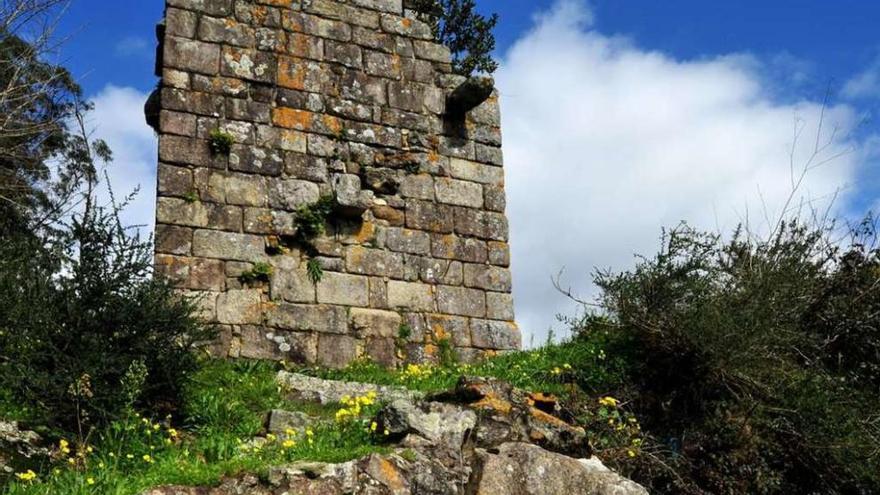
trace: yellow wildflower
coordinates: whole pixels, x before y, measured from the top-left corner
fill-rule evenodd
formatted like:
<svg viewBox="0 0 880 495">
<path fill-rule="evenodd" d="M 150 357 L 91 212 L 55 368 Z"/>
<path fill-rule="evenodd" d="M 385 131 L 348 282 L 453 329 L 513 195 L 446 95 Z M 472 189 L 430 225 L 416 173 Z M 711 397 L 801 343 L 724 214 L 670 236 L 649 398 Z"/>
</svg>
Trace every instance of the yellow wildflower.
<svg viewBox="0 0 880 495">
<path fill-rule="evenodd" d="M 296 442 L 290 439 L 286 439 L 282 444 L 283 448 L 288 449 L 293 448 L 296 444 Z"/>
<path fill-rule="evenodd" d="M 274 434 L 270 433 L 269 432 L 266 436 L 267 441 L 272 442 L 276 441 L 277 439 L 277 438 Z"/>
<path fill-rule="evenodd" d="M 21 480 L 24 481 L 30 482 L 36 479 L 37 476 L 35 472 L 30 469 L 23 473 L 16 473 L 16 477 Z"/>
<path fill-rule="evenodd" d="M 154 460 L 151 455 L 147 454 L 144 454 L 142 457 L 143 460 L 148 463 L 153 463 L 154 461 Z"/>
<path fill-rule="evenodd" d="M 628 455 L 631 459 L 632 458 L 636 457 L 636 452 L 632 450 L 628 450 Z"/>
<path fill-rule="evenodd" d="M 95 483 L 95 482 L 94 478 L 90 477 L 86 479 L 86 483 L 89 485 L 94 485 Z"/>
<path fill-rule="evenodd" d="M 371 432 L 375 432 L 377 429 L 378 425 L 375 421 L 373 422 L 372 422 L 370 426 L 370 430 Z"/>
<path fill-rule="evenodd" d="M 603 406 L 610 407 L 615 407 L 618 405 L 619 401 L 612 397 L 608 396 L 600 399 L 599 400 L 599 404 Z"/>
<path fill-rule="evenodd" d="M 168 431 L 168 433 L 169 437 L 173 438 L 177 438 L 179 434 L 177 430 L 173 428 L 169 428 Z"/>
<path fill-rule="evenodd" d="M 285 430 L 285 434 L 288 436 L 294 436 L 296 435 L 296 431 L 290 428 L 288 428 Z"/>
</svg>

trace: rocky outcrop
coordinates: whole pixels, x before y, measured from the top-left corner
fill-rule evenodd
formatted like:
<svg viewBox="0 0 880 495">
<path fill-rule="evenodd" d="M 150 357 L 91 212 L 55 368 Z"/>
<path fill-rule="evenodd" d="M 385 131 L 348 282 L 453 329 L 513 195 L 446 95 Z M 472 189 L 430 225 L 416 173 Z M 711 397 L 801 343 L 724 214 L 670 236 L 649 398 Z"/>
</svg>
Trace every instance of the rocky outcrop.
<svg viewBox="0 0 880 495">
<path fill-rule="evenodd" d="M 339 403 L 342 398 L 346 396 L 350 397 L 367 395 L 369 393 L 375 393 L 379 401 L 387 402 L 399 399 L 410 400 L 416 400 L 421 398 L 424 394 L 398 387 L 381 386 L 373 384 L 320 379 L 302 374 L 281 371 L 276 375 L 276 380 L 281 387 L 288 399 L 300 401 L 315 402 L 321 404 Z"/>
<path fill-rule="evenodd" d="M 42 446 L 42 439 L 39 434 L 21 428 L 16 421 L 0 421 L 0 478 L 22 468 L 35 466 L 49 456 L 49 450 Z"/>
<path fill-rule="evenodd" d="M 419 400 L 399 389 L 379 389 L 372 385 L 330 381 L 282 372 L 278 377 L 291 394 L 324 403 L 331 402 L 330 398 L 376 391 L 387 403 L 374 419 L 392 450 L 389 455 L 376 454 L 341 464 L 301 462 L 273 469 L 264 481 L 251 476 L 228 479 L 216 488 L 161 487 L 144 495 L 340 495 L 344 494 L 385 495 L 644 495 L 648 493 L 643 487 L 607 469 L 598 459 L 590 456 L 584 429 L 568 424 L 564 409 L 554 397 L 543 394 L 530 394 L 497 380 L 469 377 L 462 377 L 454 389 Z M 281 420 L 301 421 L 304 417 L 273 411 L 272 415 L 280 425 Z"/>
</svg>

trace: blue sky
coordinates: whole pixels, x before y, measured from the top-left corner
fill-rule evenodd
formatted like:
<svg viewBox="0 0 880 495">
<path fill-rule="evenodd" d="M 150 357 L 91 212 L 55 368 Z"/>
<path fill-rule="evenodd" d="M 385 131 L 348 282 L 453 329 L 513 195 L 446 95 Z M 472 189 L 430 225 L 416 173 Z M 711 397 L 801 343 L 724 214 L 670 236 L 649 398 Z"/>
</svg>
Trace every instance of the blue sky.
<svg viewBox="0 0 880 495">
<path fill-rule="evenodd" d="M 880 2 L 864 0 L 679 1 L 481 0 L 480 9 L 502 15 L 497 35 L 502 66 L 495 78 L 501 92 L 517 318 L 526 335 L 540 341 L 555 324 L 555 313 L 571 314 L 576 309 L 552 289 L 550 276 L 565 268 L 564 283 L 586 298 L 595 293 L 589 275 L 597 268 L 623 269 L 631 265 L 634 253 L 654 253 L 661 228 L 683 221 L 723 232 L 744 221 L 759 232 L 781 214 L 786 201 L 821 208 L 831 205 L 835 213 L 852 219 L 879 205 L 880 127 L 872 120 L 880 99 Z M 120 2 L 73 0 L 59 32 L 70 37 L 61 56 L 98 105 L 92 122 L 114 149 L 118 160 L 111 173 L 117 190 L 143 185 L 141 197 L 130 210 L 129 219 L 150 228 L 155 180 L 155 138 L 142 122 L 140 105 L 153 86 L 154 26 L 162 14 L 163 0 Z M 811 168 L 800 188 L 791 193 L 791 166 Z M 829 87 L 832 91 L 821 129 L 822 100 Z M 826 144 L 813 158 L 815 142 Z"/>
<path fill-rule="evenodd" d="M 867 0 L 776 0 L 769 2 L 760 0 L 712 2 L 700 0 L 675 0 L 660 2 L 652 0 L 607 0 L 591 3 L 598 29 L 607 34 L 620 34 L 631 38 L 641 46 L 683 58 L 698 58 L 728 53 L 746 52 L 764 57 L 789 56 L 805 65 L 811 76 L 812 90 L 821 92 L 829 81 L 841 83 L 867 67 L 880 55 L 880 38 L 876 24 L 880 18 L 880 3 Z M 153 27 L 161 17 L 164 2 L 160 0 L 139 0 L 135 2 L 108 2 L 104 0 L 73 0 L 60 32 L 71 37 L 63 55 L 83 78 L 84 87 L 95 93 L 109 82 L 122 86 L 130 86 L 145 90 L 152 86 Z M 500 13 L 501 19 L 497 33 L 499 52 L 503 53 L 526 31 L 533 26 L 533 15 L 550 9 L 552 0 L 480 0 L 480 11 Z"/>
</svg>

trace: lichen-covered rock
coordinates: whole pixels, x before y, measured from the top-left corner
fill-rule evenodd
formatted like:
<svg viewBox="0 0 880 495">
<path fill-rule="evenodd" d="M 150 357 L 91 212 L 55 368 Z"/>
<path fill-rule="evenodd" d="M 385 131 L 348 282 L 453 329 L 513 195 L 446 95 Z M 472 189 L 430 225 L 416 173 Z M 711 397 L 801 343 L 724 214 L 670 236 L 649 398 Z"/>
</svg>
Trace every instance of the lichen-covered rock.
<svg viewBox="0 0 880 495">
<path fill-rule="evenodd" d="M 21 428 L 16 421 L 0 421 L 0 479 L 13 472 L 33 467 L 34 469 L 49 457 L 49 450 L 42 445 L 42 439 L 39 434 Z"/>
<path fill-rule="evenodd" d="M 504 443 L 491 452 L 484 450 L 478 450 L 473 468 L 474 471 L 465 493 L 476 495 L 494 495 L 498 494 L 513 495 L 575 494 L 584 495 L 647 495 L 647 491 L 641 486 L 610 471 L 595 469 L 592 464 L 586 464 L 576 459 L 547 451 L 537 446 L 525 443 Z"/>
<path fill-rule="evenodd" d="M 379 401 L 392 401 L 400 399 L 407 400 L 416 400 L 424 394 L 397 387 L 392 387 L 361 383 L 330 380 L 325 380 L 297 373 L 281 371 L 276 375 L 276 380 L 290 399 L 312 401 L 321 404 L 339 403 L 343 396 L 353 397 L 358 396 L 363 396 L 371 392 L 375 392 Z"/>
</svg>

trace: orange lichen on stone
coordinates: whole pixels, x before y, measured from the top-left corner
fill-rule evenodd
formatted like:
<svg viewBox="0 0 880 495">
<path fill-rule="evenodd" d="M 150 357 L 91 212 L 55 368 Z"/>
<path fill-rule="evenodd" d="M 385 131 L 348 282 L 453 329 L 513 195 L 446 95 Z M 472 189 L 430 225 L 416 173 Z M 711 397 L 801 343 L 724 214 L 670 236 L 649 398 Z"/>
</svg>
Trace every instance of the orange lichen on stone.
<svg viewBox="0 0 880 495">
<path fill-rule="evenodd" d="M 287 57 L 279 57 L 278 66 L 277 82 L 279 86 L 292 89 L 305 90 L 305 81 L 307 68 L 303 62 L 298 59 Z"/>
<path fill-rule="evenodd" d="M 568 423 L 558 418 L 536 408 L 530 408 L 530 413 L 532 417 L 541 422 L 549 424 L 554 426 L 561 427 L 572 427 Z"/>
<path fill-rule="evenodd" d="M 323 122 L 327 129 L 334 134 L 338 135 L 342 133 L 343 127 L 342 122 L 338 118 L 328 115 L 323 115 Z"/>
<path fill-rule="evenodd" d="M 376 227 L 375 223 L 364 221 L 361 225 L 360 229 L 354 237 L 355 241 L 360 244 L 364 244 L 375 239 L 376 233 Z M 358 253 L 362 256 L 363 252 Z"/>
<path fill-rule="evenodd" d="M 494 393 L 490 393 L 477 402 L 471 404 L 470 406 L 474 408 L 492 410 L 504 414 L 509 414 L 512 410 L 513 407 L 511 403 L 498 397 Z"/>
<path fill-rule="evenodd" d="M 548 407 L 551 409 L 555 408 L 558 403 L 558 399 L 554 395 L 542 393 L 534 392 L 528 394 L 527 399 L 530 406 L 536 406 L 540 409 L 546 411 Z"/>
<path fill-rule="evenodd" d="M 409 28 L 412 26 L 412 22 L 411 20 L 407 18 L 403 18 L 401 21 L 401 23 L 405 28 Z"/>
<path fill-rule="evenodd" d="M 382 458 L 379 462 L 379 469 L 384 479 L 380 480 L 384 484 L 393 491 L 403 490 L 405 487 L 404 481 L 395 465 L 386 459 Z"/>
<path fill-rule="evenodd" d="M 273 123 L 281 127 L 299 130 L 310 130 L 313 116 L 312 112 L 290 108 L 280 107 L 273 110 Z"/>
<path fill-rule="evenodd" d="M 440 159 L 440 155 L 435 150 L 431 150 L 428 154 L 428 161 L 432 163 L 436 163 Z"/>
</svg>

